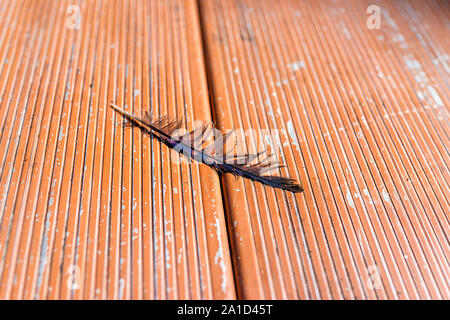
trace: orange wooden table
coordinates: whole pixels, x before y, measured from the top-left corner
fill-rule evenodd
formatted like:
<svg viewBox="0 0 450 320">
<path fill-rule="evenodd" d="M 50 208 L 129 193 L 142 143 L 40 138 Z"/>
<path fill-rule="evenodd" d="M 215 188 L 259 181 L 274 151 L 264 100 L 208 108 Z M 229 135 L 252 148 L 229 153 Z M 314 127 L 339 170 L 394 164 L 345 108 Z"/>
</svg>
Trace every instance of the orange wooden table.
<svg viewBox="0 0 450 320">
<path fill-rule="evenodd" d="M 288 1 L 229 0 L 103 1 L 1 0 L 0 6 L 0 299 L 375 299 L 450 299 L 449 236 L 449 73 L 449 3 L 445 1 L 364 1 L 360 0 Z M 221 179 L 208 166 L 186 163 L 180 156 L 138 130 L 121 127 L 122 118 L 107 106 L 112 102 L 135 114 L 152 107 L 153 113 L 185 118 L 189 129 L 197 120 L 214 121 L 220 129 L 237 131 L 237 147 L 246 152 L 268 148 L 286 166 L 275 173 L 299 180 L 306 191 L 297 195 L 226 175 Z M 367 20 L 380 18 L 375 29 Z"/>
</svg>

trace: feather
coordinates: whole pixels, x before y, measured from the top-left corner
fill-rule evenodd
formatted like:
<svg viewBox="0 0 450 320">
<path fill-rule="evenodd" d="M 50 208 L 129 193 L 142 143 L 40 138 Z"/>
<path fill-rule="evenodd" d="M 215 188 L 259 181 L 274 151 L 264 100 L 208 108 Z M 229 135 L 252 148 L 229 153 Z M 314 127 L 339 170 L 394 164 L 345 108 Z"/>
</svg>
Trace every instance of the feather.
<svg viewBox="0 0 450 320">
<path fill-rule="evenodd" d="M 264 152 L 259 152 L 255 154 L 237 154 L 223 150 L 232 132 L 223 134 L 210 123 L 205 123 L 198 126 L 191 131 L 186 133 L 182 132 L 183 121 L 179 119 L 172 119 L 164 115 L 153 119 L 149 112 L 145 112 L 142 116 L 136 116 L 120 108 L 111 103 L 112 108 L 130 121 L 126 125 L 139 127 L 147 133 L 158 139 L 171 148 L 187 157 L 209 166 L 220 174 L 230 173 L 237 177 L 240 176 L 272 187 L 290 191 L 296 193 L 304 190 L 294 179 L 267 175 L 262 175 L 268 172 L 279 167 L 277 163 L 272 161 Z M 214 142 L 207 142 L 212 138 Z"/>
</svg>

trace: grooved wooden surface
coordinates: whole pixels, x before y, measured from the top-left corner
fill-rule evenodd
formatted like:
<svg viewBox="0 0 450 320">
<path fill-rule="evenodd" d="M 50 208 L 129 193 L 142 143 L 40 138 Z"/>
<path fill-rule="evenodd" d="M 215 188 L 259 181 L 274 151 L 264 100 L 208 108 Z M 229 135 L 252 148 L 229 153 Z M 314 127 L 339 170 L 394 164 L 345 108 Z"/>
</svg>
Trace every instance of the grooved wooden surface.
<svg viewBox="0 0 450 320">
<path fill-rule="evenodd" d="M 79 5 L 81 20 L 79 29 L 67 28 L 68 8 L 74 1 L 1 1 L 0 133 L 1 137 L 0 164 L 0 298 L 164 299 L 169 298 L 234 298 L 235 294 L 219 180 L 207 167 L 181 163 L 180 156 L 141 133 L 138 129 L 124 129 L 120 124 L 123 119 L 107 106 L 112 101 L 128 110 L 137 113 L 151 106 L 155 115 L 160 113 L 184 117 L 190 127 L 194 120 L 210 120 L 210 112 L 196 1 L 86 1 L 74 2 Z"/>
<path fill-rule="evenodd" d="M 367 1 L 221 0 L 107 1 L 20 0 L 0 2 L 0 299 L 268 299 L 449 299 L 449 162 L 449 24 L 450 7 L 447 1 Z M 137 130 L 121 127 L 122 118 L 107 106 L 112 102 L 136 114 L 151 107 L 154 115 L 165 114 L 186 119 L 188 129 L 198 120 L 215 122 L 220 129 L 237 131 L 236 148 L 247 151 L 268 148 L 286 166 L 277 172 L 300 180 L 306 192 L 297 195 L 228 176 L 220 178 L 208 166 L 183 162 L 181 156 Z M 366 25 L 368 5 L 378 5 L 381 10 L 381 29 L 370 30 Z"/>
<path fill-rule="evenodd" d="M 238 294 L 246 298 L 332 299 L 450 299 L 449 290 L 449 162 L 449 75 L 448 62 L 449 2 L 423 1 L 205 1 L 201 2 L 202 26 L 206 39 L 207 61 L 214 61 L 209 67 L 215 119 L 222 129 L 243 128 L 247 134 L 244 149 L 263 142 L 268 143 L 286 166 L 281 172 L 300 180 L 306 191 L 301 194 L 290 194 L 241 180 L 226 177 L 224 192 Z M 381 29 L 369 30 L 366 26 L 367 8 L 371 3 L 381 7 Z"/>
</svg>

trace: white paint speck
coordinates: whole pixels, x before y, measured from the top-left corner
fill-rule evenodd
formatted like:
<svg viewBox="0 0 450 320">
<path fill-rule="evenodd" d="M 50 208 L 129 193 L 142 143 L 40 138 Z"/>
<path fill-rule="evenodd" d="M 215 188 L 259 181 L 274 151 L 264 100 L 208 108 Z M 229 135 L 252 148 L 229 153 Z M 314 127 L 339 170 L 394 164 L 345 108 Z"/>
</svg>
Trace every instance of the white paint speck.
<svg viewBox="0 0 450 320">
<path fill-rule="evenodd" d="M 440 97 L 436 90 L 435 91 L 434 87 L 429 85 L 427 88 L 434 100 L 438 106 L 442 107 L 444 106 L 443 102 Z"/>
<path fill-rule="evenodd" d="M 300 152 L 299 144 L 298 141 L 295 130 L 293 126 L 293 125 L 292 121 L 288 121 L 287 124 L 287 128 L 289 135 L 292 140 L 293 145 L 295 146 L 298 152 Z"/>
<path fill-rule="evenodd" d="M 122 299 L 123 297 L 123 293 L 125 284 L 125 280 L 121 278 L 120 280 L 119 278 L 119 299 Z"/>
<path fill-rule="evenodd" d="M 389 199 L 389 195 L 385 189 L 383 187 L 382 192 L 382 196 L 384 200 L 385 201 L 389 201 L 390 197 Z"/>
<path fill-rule="evenodd" d="M 302 61 L 296 61 L 298 62 L 294 62 L 287 64 L 288 68 L 289 68 L 293 71 L 297 71 L 301 69 L 301 68 L 305 68 L 305 63 Z"/>
<path fill-rule="evenodd" d="M 355 207 L 352 197 L 351 192 L 348 190 L 346 194 L 346 197 L 349 204 L 352 208 L 356 208 Z"/>
</svg>

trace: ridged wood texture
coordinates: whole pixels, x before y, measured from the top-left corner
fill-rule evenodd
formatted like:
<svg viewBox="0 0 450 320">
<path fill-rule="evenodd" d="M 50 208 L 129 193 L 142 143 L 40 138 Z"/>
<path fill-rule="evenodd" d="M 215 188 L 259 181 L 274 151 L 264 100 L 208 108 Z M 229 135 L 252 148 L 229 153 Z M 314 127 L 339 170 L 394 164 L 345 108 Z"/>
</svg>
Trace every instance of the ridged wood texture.
<svg viewBox="0 0 450 320">
<path fill-rule="evenodd" d="M 449 36 L 449 1 L 256 1 L 235 1 L 203 0 L 200 7 L 213 100 L 214 116 L 220 127 L 242 129 L 246 135 L 243 149 L 267 142 L 287 167 L 280 172 L 300 180 L 306 191 L 300 195 L 284 192 L 230 177 L 225 179 L 224 194 L 239 297 L 249 298 L 340 299 L 410 299 L 449 298 L 449 169 Z M 381 28 L 370 30 L 367 26 L 367 8 L 372 4 L 380 6 Z"/>
<path fill-rule="evenodd" d="M 0 96 L 1 160 L 0 171 L 0 298 L 146 299 L 185 298 L 235 298 L 235 293 L 219 178 L 204 166 L 181 163 L 179 155 L 135 129 L 126 129 L 119 124 L 124 120 L 109 107 L 110 101 L 136 114 L 151 107 L 155 115 L 164 114 L 185 118 L 189 127 L 196 120 L 211 120 L 196 1 L 43 1 L 2 1 L 0 11 Z M 74 4 L 79 5 L 81 21 L 78 29 L 75 21 L 69 19 L 76 12 L 67 8 Z"/>
<path fill-rule="evenodd" d="M 221 1 L 217 0 L 112 1 L 0 0 L 0 299 L 212 299 L 216 298 L 339 299 L 449 299 L 449 112 L 449 3 L 445 1 L 279 0 Z M 183 117 L 190 129 L 196 120 L 213 121 L 223 130 L 237 130 L 237 149 L 253 151 L 267 147 L 285 166 L 278 173 L 298 179 L 306 191 L 296 195 L 230 176 L 220 178 L 206 165 L 189 164 L 176 153 L 135 129 L 121 127 L 122 118 L 107 106 L 112 102 L 133 113 L 152 108 L 154 114 Z M 367 28 L 368 5 L 378 5 L 381 10 L 381 29 Z"/>
</svg>

